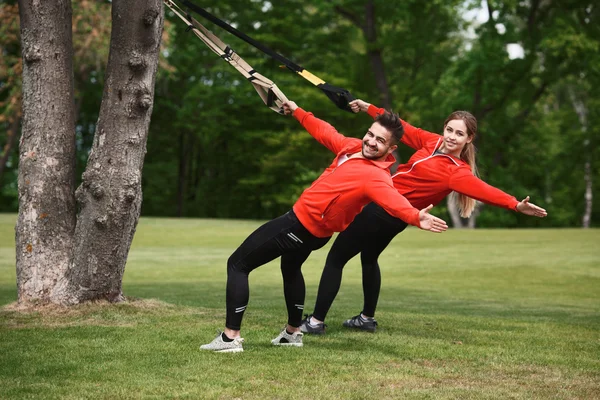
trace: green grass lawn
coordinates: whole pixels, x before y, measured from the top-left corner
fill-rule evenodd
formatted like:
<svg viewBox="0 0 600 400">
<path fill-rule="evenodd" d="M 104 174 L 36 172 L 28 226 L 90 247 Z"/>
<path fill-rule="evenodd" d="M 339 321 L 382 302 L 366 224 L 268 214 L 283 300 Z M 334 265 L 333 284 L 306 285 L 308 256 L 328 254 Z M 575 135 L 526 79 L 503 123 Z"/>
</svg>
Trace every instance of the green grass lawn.
<svg viewBox="0 0 600 400">
<path fill-rule="evenodd" d="M 328 316 L 328 331 L 324 337 L 305 337 L 303 348 L 280 348 L 269 345 L 287 321 L 278 262 L 261 267 L 250 275 L 250 303 L 243 322 L 244 353 L 216 354 L 199 351 L 198 345 L 211 341 L 224 324 L 226 258 L 259 223 L 254 221 L 141 219 L 125 272 L 124 293 L 140 300 L 118 305 L 82 305 L 68 310 L 55 308 L 33 313 L 16 312 L 10 307 L 0 308 L 0 398 L 112 399 L 129 398 L 248 399 L 600 399 L 600 230 L 475 230 L 451 231 L 437 235 L 410 228 L 396 238 L 380 259 L 383 285 L 377 316 L 380 329 L 374 334 L 343 330 L 341 322 L 362 310 L 362 292 L 359 261 L 354 259 L 346 267 L 341 291 Z M 14 215 L 0 215 L 0 307 L 16 300 L 14 241 Z M 328 247 L 312 254 L 303 269 L 307 285 L 306 311 L 311 312 Z"/>
</svg>

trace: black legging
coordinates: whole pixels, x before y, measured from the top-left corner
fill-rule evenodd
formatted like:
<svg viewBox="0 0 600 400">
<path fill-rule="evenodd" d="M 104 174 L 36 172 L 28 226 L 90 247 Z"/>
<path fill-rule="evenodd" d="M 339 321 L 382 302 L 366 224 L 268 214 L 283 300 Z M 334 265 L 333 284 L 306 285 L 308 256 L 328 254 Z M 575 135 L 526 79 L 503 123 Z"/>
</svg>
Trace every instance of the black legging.
<svg viewBox="0 0 600 400">
<path fill-rule="evenodd" d="M 320 281 L 316 303 L 313 315 L 316 319 L 324 321 L 329 310 L 340 288 L 343 268 L 349 260 L 361 252 L 362 274 L 364 302 L 362 313 L 367 316 L 374 316 L 378 300 L 381 284 L 381 278 L 378 257 L 388 245 L 395 236 L 406 228 L 407 223 L 390 215 L 375 203 L 370 203 L 363 210 L 345 230 L 339 234 L 328 254 L 324 270 Z"/>
<path fill-rule="evenodd" d="M 282 216 L 266 223 L 253 232 L 228 259 L 227 266 L 228 276 L 226 294 L 226 327 L 235 330 L 240 330 L 243 315 L 249 300 L 249 293 L 248 276 L 252 270 L 281 256 L 281 269 L 284 286 L 284 293 L 288 314 L 288 324 L 295 327 L 300 325 L 304 306 L 305 294 L 305 282 L 300 268 L 312 251 L 323 247 L 330 238 L 318 238 L 311 234 L 299 221 L 292 210 Z"/>
</svg>

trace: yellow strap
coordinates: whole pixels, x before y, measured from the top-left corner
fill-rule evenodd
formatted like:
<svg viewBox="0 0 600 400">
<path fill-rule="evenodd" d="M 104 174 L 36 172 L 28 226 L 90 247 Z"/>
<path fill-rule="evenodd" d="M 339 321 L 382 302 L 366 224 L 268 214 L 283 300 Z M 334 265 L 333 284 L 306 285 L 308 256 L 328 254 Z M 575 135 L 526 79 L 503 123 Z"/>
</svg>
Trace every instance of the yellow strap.
<svg viewBox="0 0 600 400">
<path fill-rule="evenodd" d="M 310 72 L 306 70 L 302 70 L 304 71 L 297 73 L 309 81 L 316 86 L 320 84 L 324 84 L 325 82 L 320 78 L 316 76 Z"/>
</svg>

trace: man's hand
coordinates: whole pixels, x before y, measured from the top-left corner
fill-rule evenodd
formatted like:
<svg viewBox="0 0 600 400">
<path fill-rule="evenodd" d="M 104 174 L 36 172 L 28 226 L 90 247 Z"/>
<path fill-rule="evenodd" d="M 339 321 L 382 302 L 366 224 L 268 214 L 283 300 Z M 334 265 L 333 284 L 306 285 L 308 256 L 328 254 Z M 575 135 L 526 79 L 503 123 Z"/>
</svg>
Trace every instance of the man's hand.
<svg viewBox="0 0 600 400">
<path fill-rule="evenodd" d="M 349 104 L 351 109 L 354 113 L 358 113 L 360 111 L 367 112 L 368 108 L 369 108 L 370 104 L 360 99 L 352 100 Z"/>
<path fill-rule="evenodd" d="M 298 107 L 296 103 L 288 100 L 289 101 L 284 102 L 282 105 L 284 112 L 285 115 L 289 115 L 293 113 Z"/>
<path fill-rule="evenodd" d="M 516 209 L 520 212 L 527 215 L 538 217 L 546 217 L 547 215 L 546 210 L 534 204 L 529 202 L 530 197 L 528 195 L 525 199 L 518 203 Z"/>
<path fill-rule="evenodd" d="M 438 233 L 446 231 L 448 227 L 445 221 L 430 214 L 428 212 L 434 206 L 429 204 L 429 206 L 419 211 L 420 229 L 427 230 L 433 232 Z"/>
</svg>

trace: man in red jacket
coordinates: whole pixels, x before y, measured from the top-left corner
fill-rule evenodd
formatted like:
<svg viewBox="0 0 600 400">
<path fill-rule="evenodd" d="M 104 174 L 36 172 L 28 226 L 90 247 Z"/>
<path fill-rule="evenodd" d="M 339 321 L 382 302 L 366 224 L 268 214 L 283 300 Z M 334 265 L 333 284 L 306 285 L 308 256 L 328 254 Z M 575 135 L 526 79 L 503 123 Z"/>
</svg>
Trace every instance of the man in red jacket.
<svg viewBox="0 0 600 400">
<path fill-rule="evenodd" d="M 429 214 L 430 206 L 417 210 L 394 187 L 388 170 L 395 160 L 391 154 L 402 137 L 403 127 L 397 115 L 386 112 L 376 118 L 362 140 L 343 136 L 330 125 L 298 107 L 294 102 L 290 101 L 283 104 L 285 114 L 292 114 L 316 140 L 336 154 L 334 161 L 310 187 L 305 190 L 289 212 L 263 225 L 251 234 L 230 257 L 227 264 L 226 315 L 226 328 L 210 344 L 202 345 L 200 349 L 221 352 L 243 352 L 240 330 L 243 315 L 249 300 L 248 275 L 252 270 L 281 256 L 281 267 L 284 283 L 284 292 L 288 313 L 288 324 L 271 343 L 275 345 L 302 346 L 302 334 L 299 328 L 304 307 L 305 287 L 301 267 L 312 251 L 320 248 L 326 244 L 334 232 L 342 232 L 367 203 L 375 202 L 392 215 L 422 229 L 437 232 L 445 231 L 448 227 L 444 221 Z"/>
</svg>

